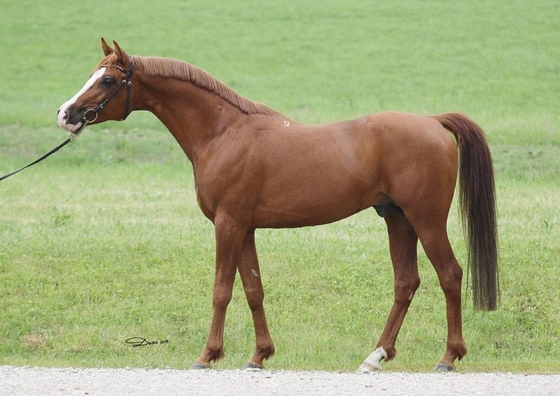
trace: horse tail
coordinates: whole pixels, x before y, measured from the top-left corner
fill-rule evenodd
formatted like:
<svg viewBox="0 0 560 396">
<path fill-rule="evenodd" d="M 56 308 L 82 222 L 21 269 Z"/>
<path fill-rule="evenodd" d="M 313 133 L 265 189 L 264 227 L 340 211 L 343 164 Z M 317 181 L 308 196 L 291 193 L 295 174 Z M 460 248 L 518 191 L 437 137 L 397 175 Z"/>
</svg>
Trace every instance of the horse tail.
<svg viewBox="0 0 560 396">
<path fill-rule="evenodd" d="M 498 303 L 499 293 L 498 252 L 495 189 L 492 158 L 483 130 L 473 121 L 464 115 L 456 113 L 446 113 L 435 117 L 444 127 L 455 135 L 458 141 L 460 161 L 459 180 L 459 196 L 461 217 L 468 244 L 468 264 L 472 274 L 473 296 L 473 303 L 476 310 L 496 310 Z"/>
</svg>

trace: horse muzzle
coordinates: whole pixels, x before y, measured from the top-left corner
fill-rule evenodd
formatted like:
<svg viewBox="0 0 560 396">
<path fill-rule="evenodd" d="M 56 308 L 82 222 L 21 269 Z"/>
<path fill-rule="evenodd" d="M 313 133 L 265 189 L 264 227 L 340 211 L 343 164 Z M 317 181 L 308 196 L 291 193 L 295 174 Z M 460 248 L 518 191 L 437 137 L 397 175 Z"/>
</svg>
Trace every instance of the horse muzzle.
<svg viewBox="0 0 560 396">
<path fill-rule="evenodd" d="M 87 124 L 95 122 L 98 118 L 98 114 L 97 110 L 93 109 L 89 109 L 85 110 L 81 116 L 77 115 L 71 116 L 67 110 L 60 110 L 60 108 L 57 112 L 57 120 L 58 126 L 69 131 L 73 133 L 79 133 Z"/>
</svg>

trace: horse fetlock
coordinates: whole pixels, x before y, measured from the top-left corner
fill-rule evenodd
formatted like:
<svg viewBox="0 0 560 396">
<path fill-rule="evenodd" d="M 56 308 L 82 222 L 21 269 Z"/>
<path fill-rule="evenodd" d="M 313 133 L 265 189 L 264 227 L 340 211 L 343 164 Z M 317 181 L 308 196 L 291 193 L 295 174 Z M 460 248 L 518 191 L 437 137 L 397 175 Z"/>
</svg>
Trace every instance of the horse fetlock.
<svg viewBox="0 0 560 396">
<path fill-rule="evenodd" d="M 456 359 L 461 360 L 467 353 L 467 348 L 466 343 L 462 339 L 457 341 L 449 341 L 447 346 L 447 350 L 445 355 L 442 361 L 448 361 L 452 362 Z"/>
<path fill-rule="evenodd" d="M 275 350 L 274 346 L 268 346 L 270 347 L 262 348 L 258 348 L 255 353 L 254 357 L 258 358 L 260 361 L 265 360 L 270 358 L 275 354 Z"/>
<path fill-rule="evenodd" d="M 247 368 L 253 368 L 258 367 L 262 369 L 264 368 L 263 361 L 272 357 L 275 353 L 275 349 L 273 343 L 265 346 L 257 346 L 254 354 L 247 364 Z M 250 365 L 256 367 L 249 367 Z"/>
<path fill-rule="evenodd" d="M 207 346 L 205 350 L 201 355 L 195 362 L 195 364 L 199 364 L 207 367 L 205 368 L 210 368 L 211 362 L 215 362 L 225 357 L 225 353 L 223 348 L 212 348 Z"/>
<path fill-rule="evenodd" d="M 388 346 L 383 348 L 386 354 L 386 356 L 384 359 L 385 361 L 389 361 L 393 360 L 396 356 L 397 352 L 396 348 L 393 346 Z"/>
</svg>

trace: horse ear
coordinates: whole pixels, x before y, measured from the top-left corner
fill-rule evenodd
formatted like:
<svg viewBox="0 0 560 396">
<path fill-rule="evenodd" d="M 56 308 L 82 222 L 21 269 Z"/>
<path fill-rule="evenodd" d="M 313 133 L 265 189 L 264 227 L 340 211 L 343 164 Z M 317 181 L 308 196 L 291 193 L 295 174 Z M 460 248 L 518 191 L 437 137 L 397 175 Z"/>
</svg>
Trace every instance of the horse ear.
<svg viewBox="0 0 560 396">
<path fill-rule="evenodd" d="M 113 53 L 114 51 L 106 42 L 103 37 L 102 39 L 101 37 L 101 45 L 105 56 L 107 56 Z"/>
<path fill-rule="evenodd" d="M 113 41 L 114 46 L 114 50 L 118 60 L 124 67 L 128 67 L 129 59 L 129 57 L 124 50 L 122 50 L 116 41 Z"/>
</svg>

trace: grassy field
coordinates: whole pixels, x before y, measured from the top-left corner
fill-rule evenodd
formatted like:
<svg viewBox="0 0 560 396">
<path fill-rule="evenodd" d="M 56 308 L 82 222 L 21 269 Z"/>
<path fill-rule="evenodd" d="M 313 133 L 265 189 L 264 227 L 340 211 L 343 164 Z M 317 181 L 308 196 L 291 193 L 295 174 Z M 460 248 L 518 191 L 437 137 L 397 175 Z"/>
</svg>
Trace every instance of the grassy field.
<svg viewBox="0 0 560 396">
<path fill-rule="evenodd" d="M 470 352 L 458 366 L 460 371 L 560 372 L 560 331 L 558 259 L 560 252 L 560 93 L 558 1 L 488 1 L 277 1 L 256 6 L 249 2 L 161 1 L 155 11 L 151 2 L 98 0 L 95 4 L 0 0 L 1 63 L 0 68 L 0 174 L 22 166 L 64 139 L 66 134 L 56 128 L 55 109 L 80 88 L 100 57 L 99 38 L 115 39 L 131 54 L 177 57 L 202 67 L 249 98 L 263 102 L 302 122 L 323 122 L 351 118 L 382 110 L 399 110 L 428 114 L 454 110 L 466 113 L 485 128 L 495 160 L 499 212 L 502 302 L 498 312 L 473 312 L 470 291 L 466 291 L 463 328 Z M 133 113 L 125 123 L 108 123 L 88 129 L 81 138 L 42 164 L 0 184 L 0 364 L 105 367 L 188 367 L 202 350 L 210 323 L 214 249 L 213 228 L 197 208 L 191 166 L 164 127 L 151 114 Z M 266 366 L 271 369 L 354 370 L 374 347 L 392 303 L 392 275 L 384 224 L 371 210 L 333 225 L 295 230 L 258 230 L 257 236 L 270 328 L 278 353 Z M 430 371 L 445 350 L 444 300 L 432 267 L 421 251 L 420 269 L 423 282 L 401 330 L 396 361 L 383 365 L 386 370 Z M 216 368 L 241 368 L 253 350 L 253 327 L 239 281 L 226 323 L 226 358 Z M 456 209 L 449 219 L 450 236 L 460 262 L 467 258 Z M 134 349 L 124 341 L 133 335 L 168 342 Z"/>
</svg>

